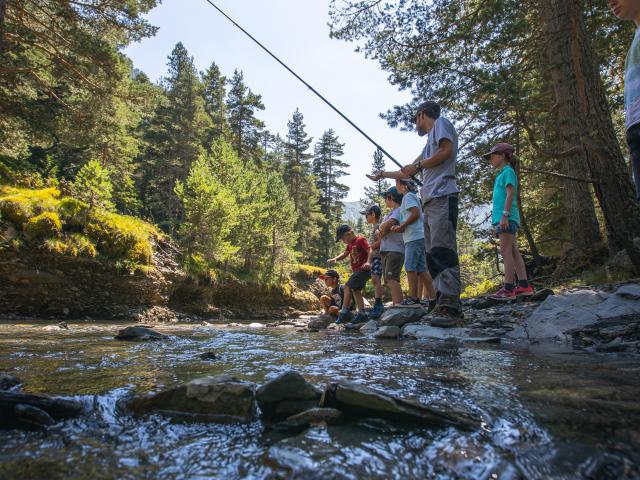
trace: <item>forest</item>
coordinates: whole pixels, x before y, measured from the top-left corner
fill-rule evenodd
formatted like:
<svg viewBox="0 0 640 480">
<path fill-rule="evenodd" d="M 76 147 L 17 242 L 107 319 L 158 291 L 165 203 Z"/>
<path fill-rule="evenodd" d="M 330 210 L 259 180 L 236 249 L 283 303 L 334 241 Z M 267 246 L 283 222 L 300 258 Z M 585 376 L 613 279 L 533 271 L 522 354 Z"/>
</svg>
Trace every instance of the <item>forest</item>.
<svg viewBox="0 0 640 480">
<path fill-rule="evenodd" d="M 115 212 L 149 221 L 179 244 L 188 271 L 205 276 L 238 275 L 262 280 L 285 277 L 290 266 L 297 263 L 322 265 L 336 250 L 332 235 L 341 218 L 348 187 L 340 182 L 348 170 L 339 136 L 330 125 L 316 142 L 307 135 L 303 113 L 296 110 L 281 134 L 268 131 L 259 114 L 266 108 L 260 95 L 246 84 L 241 69 L 223 73 L 214 62 L 204 71 L 197 71 L 192 57 L 180 42 L 167 56 L 168 74 L 155 84 L 124 55 L 123 48 L 157 32 L 144 16 L 159 3 L 154 0 L 130 0 L 122 2 L 98 1 L 41 2 L 3 1 L 0 5 L 0 166 L 4 183 L 29 188 L 55 187 L 103 212 Z M 640 254 L 631 240 L 640 235 L 640 211 L 633 192 L 623 132 L 622 83 L 626 48 L 633 34 L 632 26 L 616 21 L 604 1 L 570 2 L 502 0 L 498 2 L 436 0 L 383 3 L 379 1 L 331 2 L 330 23 L 332 37 L 349 42 L 388 73 L 391 83 L 414 97 L 409 105 L 379 105 L 390 127 L 412 129 L 410 112 L 424 99 L 437 99 L 457 125 L 462 140 L 458 171 L 462 194 L 460 240 L 465 283 L 473 287 L 492 286 L 498 274 L 496 245 L 489 238 L 486 218 L 492 175 L 479 155 L 499 140 L 516 146 L 523 238 L 531 267 L 552 263 L 549 275 L 562 279 L 598 269 L 623 248 L 637 269 L 640 265 Z M 381 203 L 380 195 L 389 184 L 380 183 L 362 192 L 363 201 Z M 371 171 L 383 168 L 386 159 L 374 152 Z M 573 28 L 563 28 L 569 18 Z"/>
</svg>

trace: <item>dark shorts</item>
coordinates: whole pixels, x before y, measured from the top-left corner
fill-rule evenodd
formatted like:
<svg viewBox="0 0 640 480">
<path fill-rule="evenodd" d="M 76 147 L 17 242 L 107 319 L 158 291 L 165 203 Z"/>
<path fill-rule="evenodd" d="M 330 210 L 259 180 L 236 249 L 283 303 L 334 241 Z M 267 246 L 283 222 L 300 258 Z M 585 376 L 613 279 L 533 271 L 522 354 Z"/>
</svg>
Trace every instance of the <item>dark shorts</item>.
<svg viewBox="0 0 640 480">
<path fill-rule="evenodd" d="M 382 252 L 382 262 L 383 274 L 385 282 L 388 282 L 390 280 L 400 281 L 400 276 L 404 262 L 404 254 L 397 252 Z"/>
<path fill-rule="evenodd" d="M 500 234 L 502 233 L 511 234 L 515 235 L 517 232 L 519 227 L 517 223 L 512 221 L 509 221 L 509 227 L 505 230 L 502 229 L 499 224 L 495 225 L 496 237 Z"/>
<path fill-rule="evenodd" d="M 636 124 L 629 128 L 626 133 L 626 138 L 631 157 L 631 163 L 636 192 L 636 196 L 640 201 L 640 124 Z"/>
<path fill-rule="evenodd" d="M 355 291 L 362 290 L 365 286 L 371 275 L 371 272 L 362 270 L 362 271 L 355 272 L 350 276 L 345 285 L 349 287 L 350 289 Z"/>
<path fill-rule="evenodd" d="M 383 272 L 382 259 L 381 257 L 375 257 L 372 259 L 371 266 L 371 275 L 381 277 Z"/>
</svg>

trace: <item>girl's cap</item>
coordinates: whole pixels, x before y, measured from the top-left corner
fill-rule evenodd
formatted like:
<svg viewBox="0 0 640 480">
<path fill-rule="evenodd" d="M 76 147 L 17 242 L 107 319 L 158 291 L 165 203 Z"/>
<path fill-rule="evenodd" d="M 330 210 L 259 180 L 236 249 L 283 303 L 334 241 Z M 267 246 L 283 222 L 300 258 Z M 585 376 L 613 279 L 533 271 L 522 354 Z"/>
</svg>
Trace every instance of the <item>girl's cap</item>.
<svg viewBox="0 0 640 480">
<path fill-rule="evenodd" d="M 506 143 L 498 143 L 487 153 L 482 156 L 486 159 L 489 159 L 492 154 L 497 153 L 501 153 L 509 156 L 513 155 L 514 151 L 515 151 L 514 147 L 510 144 Z"/>
</svg>

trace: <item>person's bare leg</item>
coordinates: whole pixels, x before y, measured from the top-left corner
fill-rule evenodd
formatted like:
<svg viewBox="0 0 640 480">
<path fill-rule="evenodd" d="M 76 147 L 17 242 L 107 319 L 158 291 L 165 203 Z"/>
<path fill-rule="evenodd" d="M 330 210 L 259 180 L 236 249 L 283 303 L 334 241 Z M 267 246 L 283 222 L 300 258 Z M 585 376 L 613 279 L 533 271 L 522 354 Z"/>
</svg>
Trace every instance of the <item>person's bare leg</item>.
<svg viewBox="0 0 640 480">
<path fill-rule="evenodd" d="M 521 254 L 519 250 L 516 236 L 514 234 L 514 238 L 512 244 L 512 253 L 514 261 L 514 267 L 518 280 L 522 281 L 524 280 L 528 280 L 525 263 Z"/>
<path fill-rule="evenodd" d="M 328 314 L 331 306 L 331 299 L 330 297 L 326 295 L 322 295 L 320 299 L 320 302 L 323 310 L 325 314 Z"/>
<path fill-rule="evenodd" d="M 418 298 L 418 276 L 416 272 L 412 272 L 406 272 L 407 274 L 409 296 L 414 299 Z"/>
<path fill-rule="evenodd" d="M 499 233 L 500 248 L 500 252 L 503 258 L 504 266 L 505 284 L 513 284 L 515 280 L 515 270 L 513 254 L 513 247 L 514 235 L 506 233 Z"/>
<path fill-rule="evenodd" d="M 333 305 L 334 306 L 330 306 L 327 313 L 330 315 L 337 317 L 339 314 L 340 310 L 337 306 Z"/>
<path fill-rule="evenodd" d="M 354 290 L 353 293 L 358 311 L 359 312 L 363 312 L 364 310 L 364 303 L 363 299 L 362 292 L 361 290 Z M 345 295 L 345 300 L 346 298 L 346 293 Z"/>
<path fill-rule="evenodd" d="M 394 280 L 387 280 L 387 284 L 391 292 L 392 301 L 394 305 L 401 303 L 403 300 L 403 294 L 401 286 L 399 281 Z"/>
<path fill-rule="evenodd" d="M 431 300 L 436 299 L 436 291 L 433 285 L 432 277 L 427 271 L 419 273 L 419 278 L 424 289 L 425 297 Z"/>
<path fill-rule="evenodd" d="M 346 285 L 344 287 L 344 295 L 342 307 L 343 310 L 348 310 L 351 304 L 352 296 L 352 292 L 350 287 Z"/>
<path fill-rule="evenodd" d="M 371 278 L 372 283 L 374 287 L 374 290 L 375 298 L 382 298 L 382 284 L 381 277 L 376 275 L 372 275 Z"/>
</svg>

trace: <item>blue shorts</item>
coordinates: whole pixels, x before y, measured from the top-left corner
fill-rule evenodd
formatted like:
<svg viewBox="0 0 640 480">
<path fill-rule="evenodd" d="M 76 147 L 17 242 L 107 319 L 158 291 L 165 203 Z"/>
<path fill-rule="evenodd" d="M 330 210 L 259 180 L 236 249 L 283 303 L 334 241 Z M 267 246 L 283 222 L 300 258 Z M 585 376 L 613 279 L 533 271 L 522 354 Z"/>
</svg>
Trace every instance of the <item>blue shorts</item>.
<svg viewBox="0 0 640 480">
<path fill-rule="evenodd" d="M 382 265 L 382 258 L 380 257 L 375 257 L 372 259 L 371 266 L 371 275 L 381 277 L 382 275 L 383 270 Z"/>
<path fill-rule="evenodd" d="M 513 221 L 509 221 L 509 225 L 508 229 L 504 230 L 501 228 L 499 224 L 495 225 L 494 226 L 496 233 L 496 238 L 499 234 L 504 233 L 511 234 L 515 235 L 517 232 L 519 227 L 517 223 Z"/>
<path fill-rule="evenodd" d="M 424 238 L 405 243 L 405 270 L 408 272 L 414 272 L 421 273 L 426 271 L 426 255 Z"/>
</svg>

